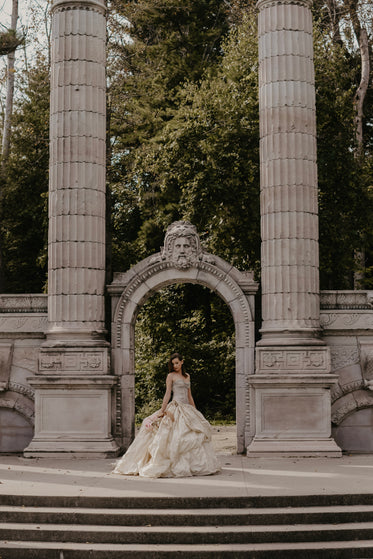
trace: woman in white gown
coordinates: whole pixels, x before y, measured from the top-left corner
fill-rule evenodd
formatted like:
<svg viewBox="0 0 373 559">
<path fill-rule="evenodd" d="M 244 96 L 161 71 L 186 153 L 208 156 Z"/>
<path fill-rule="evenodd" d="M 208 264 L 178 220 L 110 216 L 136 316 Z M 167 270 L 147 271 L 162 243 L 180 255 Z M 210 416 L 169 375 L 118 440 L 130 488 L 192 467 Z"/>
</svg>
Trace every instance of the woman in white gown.
<svg viewBox="0 0 373 559">
<path fill-rule="evenodd" d="M 190 376 L 184 371 L 182 355 L 175 353 L 171 357 L 169 363 L 169 372 L 166 382 L 166 390 L 161 409 L 144 420 L 137 436 L 124 455 L 117 464 L 113 473 L 125 475 L 137 475 L 145 477 L 183 477 L 195 475 L 208 475 L 216 473 L 219 469 L 211 441 L 211 426 L 205 418 L 195 407 L 190 388 Z M 174 397 L 170 403 L 171 391 Z"/>
</svg>

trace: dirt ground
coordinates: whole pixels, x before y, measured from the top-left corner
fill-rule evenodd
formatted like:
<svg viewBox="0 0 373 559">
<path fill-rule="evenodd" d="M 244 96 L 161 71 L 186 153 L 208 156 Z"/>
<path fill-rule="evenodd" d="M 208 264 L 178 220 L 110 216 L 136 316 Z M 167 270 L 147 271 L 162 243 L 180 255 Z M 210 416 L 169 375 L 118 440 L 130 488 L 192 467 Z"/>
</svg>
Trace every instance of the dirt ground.
<svg viewBox="0 0 373 559">
<path fill-rule="evenodd" d="M 215 451 L 219 454 L 236 454 L 237 450 L 236 441 L 236 425 L 212 425 L 213 433 L 212 440 Z"/>
</svg>

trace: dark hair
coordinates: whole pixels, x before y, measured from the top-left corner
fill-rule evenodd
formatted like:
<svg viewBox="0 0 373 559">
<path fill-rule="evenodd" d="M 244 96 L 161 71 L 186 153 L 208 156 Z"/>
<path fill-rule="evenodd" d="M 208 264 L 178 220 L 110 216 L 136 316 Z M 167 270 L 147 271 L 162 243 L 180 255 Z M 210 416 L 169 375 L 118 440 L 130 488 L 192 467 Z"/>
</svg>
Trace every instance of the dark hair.
<svg viewBox="0 0 373 559">
<path fill-rule="evenodd" d="M 183 361 L 183 358 L 181 354 L 177 352 L 176 352 L 171 355 L 169 360 L 168 367 L 170 373 L 174 371 L 172 360 L 177 358 L 181 361 Z M 182 375 L 187 378 L 187 374 L 184 368 L 184 364 L 182 364 Z"/>
</svg>

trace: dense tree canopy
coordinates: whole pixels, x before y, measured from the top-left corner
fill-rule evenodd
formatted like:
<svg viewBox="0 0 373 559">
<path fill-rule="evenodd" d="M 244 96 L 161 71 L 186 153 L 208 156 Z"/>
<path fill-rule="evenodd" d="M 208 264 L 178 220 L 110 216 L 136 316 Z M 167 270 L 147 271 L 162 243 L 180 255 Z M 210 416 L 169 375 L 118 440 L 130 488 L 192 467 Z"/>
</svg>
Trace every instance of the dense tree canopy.
<svg viewBox="0 0 373 559">
<path fill-rule="evenodd" d="M 47 215 L 48 167 L 49 155 L 48 151 L 49 135 L 49 68 L 44 59 L 40 58 L 34 68 L 29 71 L 27 78 L 20 89 L 13 118 L 12 149 L 5 167 L 5 172 L 0 177 L 2 193 L 0 231 L 2 241 L 4 282 L 7 292 L 39 292 L 44 289 L 46 281 L 47 258 Z"/>
</svg>

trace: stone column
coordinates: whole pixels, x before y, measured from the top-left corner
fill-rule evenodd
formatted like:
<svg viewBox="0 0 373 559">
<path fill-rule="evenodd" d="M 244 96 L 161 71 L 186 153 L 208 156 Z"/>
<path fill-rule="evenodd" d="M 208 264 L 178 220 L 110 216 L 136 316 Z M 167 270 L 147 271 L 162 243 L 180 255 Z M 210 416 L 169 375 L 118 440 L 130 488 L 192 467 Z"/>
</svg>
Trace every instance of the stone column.
<svg viewBox="0 0 373 559">
<path fill-rule="evenodd" d="M 111 395 L 114 377 L 109 374 L 109 345 L 105 339 L 104 316 L 105 260 L 105 172 L 106 94 L 105 68 L 106 52 L 106 8 L 103 0 L 56 0 L 52 3 L 50 154 L 48 302 L 48 324 L 47 339 L 40 351 L 39 376 L 29 381 L 36 389 L 35 412 L 35 437 L 25 452 L 26 457 L 69 452 L 104 455 L 117 451 L 111 434 Z"/>
<path fill-rule="evenodd" d="M 319 338 L 318 211 L 317 200 L 316 125 L 311 0 L 259 0 L 259 87 L 260 121 L 262 274 L 262 307 L 263 311 L 262 338 L 257 347 L 256 375 L 252 384 L 256 430 L 254 441 L 247 451 L 251 455 L 275 454 L 290 455 L 338 455 L 340 451 L 330 436 L 330 387 L 336 380 L 330 373 L 330 361 L 328 349 Z"/>
</svg>

